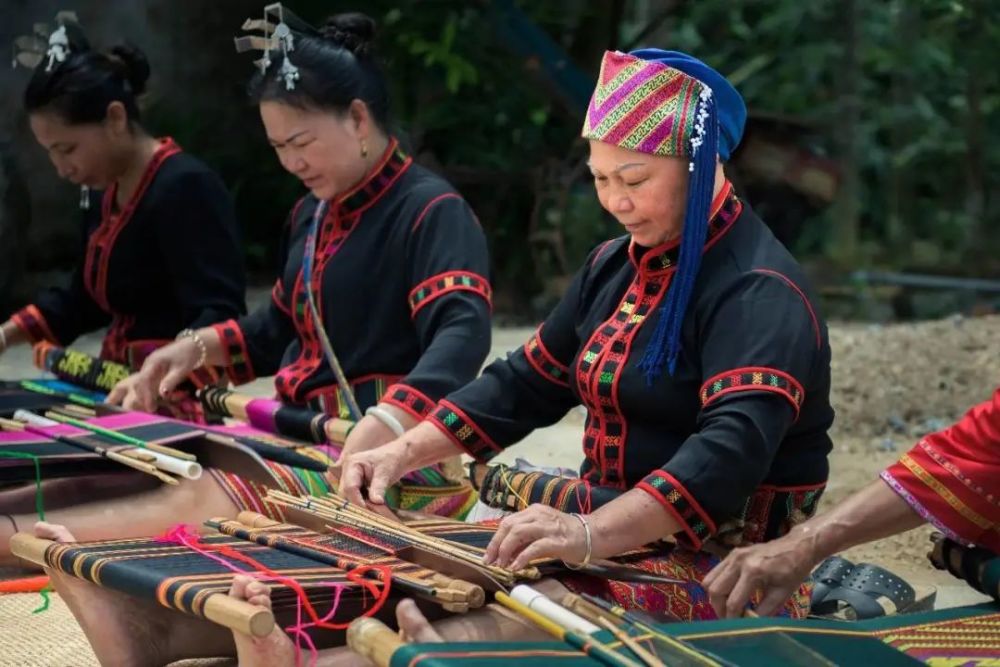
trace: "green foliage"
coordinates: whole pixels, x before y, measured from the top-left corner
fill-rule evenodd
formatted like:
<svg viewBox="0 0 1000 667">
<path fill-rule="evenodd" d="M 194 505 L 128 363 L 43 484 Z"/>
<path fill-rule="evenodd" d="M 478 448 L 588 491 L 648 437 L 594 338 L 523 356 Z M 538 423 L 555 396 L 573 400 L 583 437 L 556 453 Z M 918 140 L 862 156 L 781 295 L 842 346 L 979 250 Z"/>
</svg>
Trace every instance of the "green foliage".
<svg viewBox="0 0 1000 667">
<path fill-rule="evenodd" d="M 615 26 L 614 2 L 547 1 L 518 3 L 584 71 L 595 74 L 600 52 L 611 42 L 623 44 L 660 10 L 673 7 L 663 26 L 638 46 L 654 45 L 693 52 L 732 78 L 746 98 L 752 119 L 767 116 L 790 119 L 811 129 L 807 147 L 816 154 L 846 159 L 843 138 L 850 129 L 846 89 L 857 94 L 856 162 L 842 161 L 843 174 L 857 172 L 857 190 L 840 192 L 859 204 L 855 261 L 905 269 L 986 272 L 997 267 L 1000 176 L 1000 70 L 996 66 L 996 44 L 1000 44 L 1000 3 L 990 0 L 856 0 L 855 67 L 848 66 L 845 0 L 748 0 L 624 3 L 627 22 Z M 498 29 L 491 2 L 453 2 L 442 0 L 371 0 L 362 8 L 380 23 L 379 48 L 391 79 L 394 111 L 401 138 L 419 160 L 447 176 L 473 204 L 490 238 L 499 289 L 523 296 L 541 292 L 548 277 L 579 263 L 591 246 L 619 230 L 600 210 L 581 165 L 587 147 L 577 139 L 581 120 L 539 74 L 539 64 L 516 54 Z M 239 106 L 237 86 L 221 94 L 183 101 L 163 100 L 161 117 L 184 144 L 220 169 L 237 194 L 252 267 L 268 267 L 278 226 L 302 188 L 283 172 L 262 137 L 255 111 Z M 795 250 L 802 255 L 835 255 L 845 221 L 838 208 L 813 201 L 810 213 L 796 220 Z M 357 3 L 318 1 L 294 2 L 296 13 L 317 24 L 328 13 L 357 9 Z M 563 259 L 546 243 L 531 239 L 561 233 Z M 760 205 L 770 211 L 782 211 L 780 195 Z"/>
</svg>

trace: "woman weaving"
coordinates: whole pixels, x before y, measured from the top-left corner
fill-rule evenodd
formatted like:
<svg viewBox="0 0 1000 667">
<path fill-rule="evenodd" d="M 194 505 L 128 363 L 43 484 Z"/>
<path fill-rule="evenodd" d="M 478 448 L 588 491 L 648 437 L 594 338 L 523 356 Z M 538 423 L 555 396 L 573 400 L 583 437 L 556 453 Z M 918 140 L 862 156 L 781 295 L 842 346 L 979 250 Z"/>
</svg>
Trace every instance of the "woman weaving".
<svg viewBox="0 0 1000 667">
<path fill-rule="evenodd" d="M 169 138 L 153 138 L 142 125 L 137 101 L 151 72 L 144 56 L 135 46 L 116 46 L 107 52 L 93 51 L 71 15 L 62 14 L 45 53 L 24 51 L 17 56 L 22 63 L 36 64 L 23 98 L 34 137 L 47 152 L 60 177 L 80 186 L 84 245 L 81 260 L 67 287 L 46 291 L 0 326 L 0 353 L 16 344 L 46 340 L 65 347 L 83 334 L 109 326 L 101 347 L 101 357 L 138 369 L 149 353 L 169 342 L 182 330 L 204 326 L 244 313 L 245 282 L 239 233 L 231 198 L 219 177 Z"/>
<path fill-rule="evenodd" d="M 138 102 L 151 71 L 145 57 L 135 46 L 119 45 L 105 52 L 92 49 L 72 14 L 62 13 L 48 43 L 31 38 L 19 40 L 18 62 L 34 68 L 23 97 L 32 132 L 62 178 L 81 186 L 82 256 L 67 286 L 47 290 L 0 326 L 0 354 L 13 345 L 43 341 L 66 347 L 83 334 L 107 327 L 99 356 L 137 370 L 149 353 L 173 340 L 178 334 L 244 313 L 245 280 L 239 231 L 231 198 L 219 176 L 169 138 L 153 138 L 142 124 Z M 148 476 L 55 479 L 46 482 L 47 501 L 66 504 L 147 487 Z M 34 488 L 8 490 L 0 495 L 0 512 L 18 512 L 34 506 Z M 201 417 L 192 401 L 171 406 L 186 417 Z M 192 378 L 201 384 L 218 378 L 207 368 Z M 103 377 L 110 384 L 121 377 Z"/>
<path fill-rule="evenodd" d="M 345 446 L 350 453 L 381 445 L 426 415 L 438 399 L 475 378 L 490 347 L 490 291 L 485 237 L 469 206 L 448 183 L 413 162 L 389 131 L 387 84 L 371 52 L 374 23 L 363 15 L 333 16 L 320 31 L 296 22 L 294 52 L 269 52 L 269 64 L 251 80 L 250 95 L 258 102 L 267 135 L 283 166 L 311 189 L 292 209 L 285 231 L 287 256 L 268 305 L 247 316 L 204 327 L 151 355 L 138 373 L 118 384 L 108 401 L 149 411 L 192 371 L 205 365 L 225 367 L 236 384 L 275 374 L 275 388 L 282 401 L 359 419 Z M 212 476 L 115 502 L 87 504 L 51 514 L 52 520 L 66 525 L 82 540 L 155 534 L 179 521 L 198 523 L 210 514 L 232 516 L 235 508 L 274 513 L 273 507 L 262 502 L 264 487 L 215 469 Z M 455 514 L 470 506 L 474 499 L 467 485 L 452 484 L 433 490 L 433 511 Z M 304 471 L 269 462 L 272 473 L 286 491 L 324 493 Z M 340 365 L 350 388 L 338 382 L 333 369 Z M 112 510 L 120 520 L 110 524 L 100 517 Z M 30 515 L 14 516 L 17 525 L 30 525 Z M 0 531 L 0 552 L 8 547 Z"/>
<path fill-rule="evenodd" d="M 738 144 L 746 111 L 740 96 L 722 76 L 690 55 L 646 49 L 633 54 L 607 53 L 584 127 L 599 201 L 623 224 L 628 234 L 594 250 L 561 302 L 523 349 L 489 366 L 483 376 L 441 401 L 431 416 L 402 437 L 375 449 L 351 454 L 343 464 L 341 491 L 357 502 L 382 503 L 386 489 L 408 471 L 464 450 L 485 460 L 538 427 L 555 422 L 579 402 L 588 409 L 581 480 L 560 506 L 578 509 L 576 516 L 538 503 L 505 518 L 487 552 L 487 561 L 519 568 L 533 558 L 554 557 L 577 563 L 610 556 L 676 534 L 678 546 L 638 565 L 685 582 L 677 585 L 628 584 L 569 578 L 539 584 L 558 600 L 561 585 L 595 592 L 628 608 L 640 607 L 661 617 L 685 620 L 715 617 L 699 582 L 729 544 L 770 540 L 812 513 L 827 478 L 828 429 L 834 416 L 828 402 L 830 356 L 825 327 L 812 310 L 800 268 L 726 181 L 720 164 Z M 113 593 L 58 577 L 81 602 L 70 603 L 98 651 L 143 651 L 143 640 L 127 629 L 119 612 L 99 617 L 87 608 L 93 601 L 119 599 Z M 437 631 L 450 640 L 525 637 L 525 625 L 493 614 L 474 612 L 436 624 Z M 264 645 L 237 636 L 242 665 L 291 663 L 291 642 L 278 632 Z M 802 589 L 780 612 L 799 618 L 808 613 L 808 590 Z M 429 631 L 409 605 L 398 613 L 411 636 Z M 232 594 L 267 605 L 266 593 L 240 580 Z M 172 647 L 196 622 L 174 618 L 165 640 Z M 175 659 L 182 656 L 165 650 L 157 657 Z"/>
</svg>

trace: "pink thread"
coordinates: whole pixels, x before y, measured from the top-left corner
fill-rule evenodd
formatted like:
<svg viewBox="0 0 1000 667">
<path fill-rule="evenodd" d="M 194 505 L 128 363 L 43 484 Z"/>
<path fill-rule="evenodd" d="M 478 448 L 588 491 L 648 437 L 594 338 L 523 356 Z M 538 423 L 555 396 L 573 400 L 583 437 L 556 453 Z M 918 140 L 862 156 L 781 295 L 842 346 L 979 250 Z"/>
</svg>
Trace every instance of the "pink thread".
<svg viewBox="0 0 1000 667">
<path fill-rule="evenodd" d="M 262 581 L 274 581 L 287 585 L 296 590 L 296 624 L 285 628 L 285 632 L 295 637 L 295 665 L 301 664 L 302 644 L 306 644 L 310 653 L 309 666 L 315 667 L 318 660 L 318 649 L 305 630 L 330 621 L 337 611 L 344 585 L 338 582 L 317 582 L 318 586 L 331 586 L 334 590 L 334 597 L 329 612 L 317 621 L 303 622 L 303 595 L 299 592 L 300 586 L 292 579 L 288 577 L 270 575 L 266 573 L 252 570 L 243 570 L 227 560 L 210 552 L 203 548 L 193 526 L 182 524 L 177 524 L 161 535 L 154 538 L 156 542 L 163 543 L 180 544 L 236 573 L 246 575 Z"/>
</svg>

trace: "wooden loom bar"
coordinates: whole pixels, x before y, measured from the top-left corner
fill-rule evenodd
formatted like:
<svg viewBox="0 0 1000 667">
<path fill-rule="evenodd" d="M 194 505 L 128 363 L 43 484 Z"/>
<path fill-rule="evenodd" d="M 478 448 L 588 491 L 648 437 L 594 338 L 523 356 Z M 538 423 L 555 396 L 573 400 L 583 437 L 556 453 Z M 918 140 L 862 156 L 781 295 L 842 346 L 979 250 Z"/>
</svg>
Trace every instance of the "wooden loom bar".
<svg viewBox="0 0 1000 667">
<path fill-rule="evenodd" d="M 271 611 L 231 597 L 226 594 L 217 593 L 208 596 L 203 607 L 203 614 L 209 620 L 218 624 L 254 637 L 266 637 L 274 627 L 274 618 Z M 18 557 L 44 567 L 49 567 L 46 557 L 47 550 L 58 543 L 25 533 L 16 533 L 10 540 L 11 552 Z"/>
</svg>

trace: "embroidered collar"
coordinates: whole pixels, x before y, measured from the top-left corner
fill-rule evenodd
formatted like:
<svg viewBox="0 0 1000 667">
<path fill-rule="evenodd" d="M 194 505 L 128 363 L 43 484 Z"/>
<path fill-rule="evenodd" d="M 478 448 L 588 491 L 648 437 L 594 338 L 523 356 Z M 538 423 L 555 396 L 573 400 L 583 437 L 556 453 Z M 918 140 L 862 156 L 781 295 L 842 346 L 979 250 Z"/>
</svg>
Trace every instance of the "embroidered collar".
<svg viewBox="0 0 1000 667">
<path fill-rule="evenodd" d="M 126 203 L 115 212 L 115 204 L 118 188 L 118 181 L 106 189 L 102 202 L 102 220 L 106 221 L 116 214 L 121 218 L 128 219 L 138 205 L 157 172 L 167 158 L 182 151 L 180 147 L 170 136 L 159 139 L 159 144 L 146 166 L 138 184 Z"/>
<path fill-rule="evenodd" d="M 647 249 L 631 241 L 629 247 L 629 256 L 633 265 L 640 268 L 641 273 L 648 275 L 657 275 L 669 272 L 676 268 L 680 247 L 680 237 L 655 247 Z M 712 203 L 708 232 L 705 245 L 705 250 L 715 243 L 731 226 L 739 216 L 742 210 L 742 204 L 730 182 L 726 181 Z"/>
<path fill-rule="evenodd" d="M 375 203 L 395 182 L 398 178 L 411 164 L 412 160 L 400 147 L 396 138 L 391 137 L 385 152 L 370 172 L 364 177 L 360 183 L 347 192 L 335 198 L 331 210 L 335 210 L 343 214 L 356 214 L 360 213 Z"/>
</svg>

